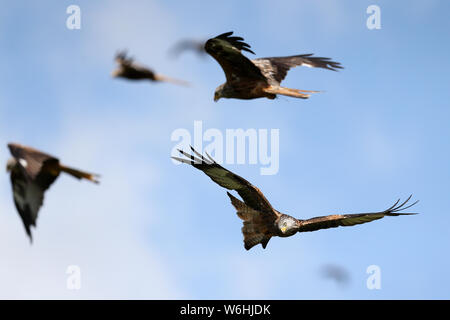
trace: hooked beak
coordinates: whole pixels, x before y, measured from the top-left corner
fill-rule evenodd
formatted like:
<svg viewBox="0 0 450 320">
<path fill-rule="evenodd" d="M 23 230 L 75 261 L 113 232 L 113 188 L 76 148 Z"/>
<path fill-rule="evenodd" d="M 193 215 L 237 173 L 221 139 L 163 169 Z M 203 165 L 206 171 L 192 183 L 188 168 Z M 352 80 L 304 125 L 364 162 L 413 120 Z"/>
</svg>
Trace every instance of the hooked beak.
<svg viewBox="0 0 450 320">
<path fill-rule="evenodd" d="M 282 227 L 281 230 L 284 234 L 287 229 L 286 227 Z"/>
</svg>

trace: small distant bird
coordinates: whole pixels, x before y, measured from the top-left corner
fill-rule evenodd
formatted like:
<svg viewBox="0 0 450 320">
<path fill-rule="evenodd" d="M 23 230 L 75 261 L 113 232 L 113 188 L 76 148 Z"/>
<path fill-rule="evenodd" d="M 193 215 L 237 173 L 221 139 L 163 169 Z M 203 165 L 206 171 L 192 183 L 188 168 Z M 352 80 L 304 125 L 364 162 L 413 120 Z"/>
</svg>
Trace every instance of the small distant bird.
<svg viewBox="0 0 450 320">
<path fill-rule="evenodd" d="M 98 184 L 97 175 L 85 172 L 62 165 L 57 158 L 32 148 L 18 144 L 11 143 L 7 145 L 13 157 L 7 161 L 7 170 L 10 174 L 15 205 L 23 222 L 27 234 L 32 242 L 31 226 L 36 227 L 36 221 L 38 216 L 38 212 L 43 203 L 44 193 L 58 177 L 61 172 L 65 172 L 78 179 L 86 179 Z"/>
<path fill-rule="evenodd" d="M 121 51 L 116 55 L 115 60 L 119 66 L 117 69 L 112 72 L 112 76 L 115 77 L 124 78 L 130 80 L 148 80 L 158 82 L 168 82 L 173 83 L 178 85 L 189 86 L 188 82 L 172 78 L 167 77 L 156 73 L 152 70 L 144 66 L 135 63 L 133 58 L 127 57 L 126 51 Z"/>
<path fill-rule="evenodd" d="M 262 58 L 251 60 L 244 56 L 241 52 L 242 50 L 254 54 L 247 43 L 243 42 L 244 38 L 232 36 L 233 32 L 228 32 L 208 40 L 205 45 L 205 49 L 221 66 L 226 76 L 226 82 L 215 89 L 214 102 L 222 98 L 251 99 L 264 97 L 270 99 L 275 99 L 276 95 L 282 95 L 305 99 L 309 98 L 310 94 L 320 91 L 303 90 L 286 88 L 280 86 L 281 81 L 285 78 L 289 69 L 298 66 L 304 66 L 316 68 L 322 68 L 335 71 L 342 68 L 340 63 L 332 61 L 328 58 L 319 57 L 315 57 L 311 54 L 307 54 L 292 56 Z"/>
<path fill-rule="evenodd" d="M 333 264 L 327 264 L 321 267 L 321 275 L 325 278 L 332 280 L 341 285 L 347 285 L 350 281 L 350 275 L 348 271 L 344 268 L 340 266 Z"/>
<path fill-rule="evenodd" d="M 231 202 L 236 209 L 238 217 L 243 220 L 243 225 L 242 232 L 244 236 L 244 247 L 248 250 L 259 243 L 265 249 L 271 237 L 275 236 L 282 237 L 288 237 L 293 235 L 298 232 L 304 232 L 313 231 L 341 226 L 350 226 L 370 222 L 388 216 L 410 215 L 416 213 L 400 213 L 400 211 L 406 210 L 414 205 L 418 202 L 405 206 L 411 198 L 411 196 L 401 203 L 399 199 L 393 206 L 383 211 L 371 213 L 341 214 L 336 214 L 317 217 L 305 220 L 298 219 L 282 213 L 274 209 L 259 189 L 243 178 L 222 167 L 218 164 L 207 154 L 208 159 L 204 157 L 191 147 L 193 154 L 189 154 L 181 150 L 178 151 L 187 158 L 171 157 L 180 162 L 192 165 L 193 167 L 202 171 L 216 183 L 229 190 L 235 190 L 241 196 L 244 201 L 239 200 L 228 192 Z"/>
<path fill-rule="evenodd" d="M 185 52 L 187 51 L 191 51 L 202 57 L 206 56 L 205 45 L 205 41 L 198 40 L 192 39 L 185 39 L 178 42 L 170 49 L 170 53 L 173 57 L 177 58 L 180 54 Z"/>
</svg>

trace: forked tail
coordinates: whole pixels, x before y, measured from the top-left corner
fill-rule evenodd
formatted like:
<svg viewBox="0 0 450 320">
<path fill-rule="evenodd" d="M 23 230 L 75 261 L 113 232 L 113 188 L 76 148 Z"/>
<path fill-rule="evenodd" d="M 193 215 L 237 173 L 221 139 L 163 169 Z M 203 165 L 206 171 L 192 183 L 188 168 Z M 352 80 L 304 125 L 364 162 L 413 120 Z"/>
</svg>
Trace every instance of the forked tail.
<svg viewBox="0 0 450 320">
<path fill-rule="evenodd" d="M 85 172 L 75 169 L 61 165 L 60 164 L 60 169 L 61 171 L 69 174 L 74 177 L 78 179 L 86 179 L 91 181 L 95 183 L 99 183 L 100 182 L 96 179 L 100 176 L 98 175 Z"/>
<path fill-rule="evenodd" d="M 277 94 L 294 97 L 304 99 L 308 99 L 311 95 L 307 93 L 317 93 L 321 91 L 306 90 L 294 89 L 277 86 L 270 86 L 264 89 L 265 92 L 273 94 Z"/>
<path fill-rule="evenodd" d="M 157 74 L 156 76 L 155 74 L 155 80 L 160 81 L 167 82 L 183 86 L 188 87 L 190 86 L 190 83 L 185 81 L 173 78 L 172 78 L 165 76 Z"/>
<path fill-rule="evenodd" d="M 236 208 L 237 214 L 243 221 L 242 232 L 244 236 L 244 246 L 247 251 L 257 244 L 261 244 L 264 249 L 267 245 L 271 237 L 268 231 L 266 226 L 261 219 L 261 213 L 251 208 L 241 201 L 236 198 L 228 192 L 227 193 L 234 207 Z"/>
</svg>

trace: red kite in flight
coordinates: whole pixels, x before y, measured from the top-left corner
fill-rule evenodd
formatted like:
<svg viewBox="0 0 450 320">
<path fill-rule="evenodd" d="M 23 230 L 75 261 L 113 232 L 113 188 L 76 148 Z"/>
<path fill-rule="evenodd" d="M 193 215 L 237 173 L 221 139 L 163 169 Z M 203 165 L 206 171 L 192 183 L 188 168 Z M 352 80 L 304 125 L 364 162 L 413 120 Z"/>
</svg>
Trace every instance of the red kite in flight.
<svg viewBox="0 0 450 320">
<path fill-rule="evenodd" d="M 61 172 L 65 172 L 78 179 L 86 179 L 98 184 L 97 175 L 81 171 L 62 165 L 57 158 L 27 146 L 12 143 L 7 145 L 13 157 L 7 161 L 7 170 L 10 174 L 15 205 L 23 222 L 27 234 L 32 242 L 31 226 L 35 227 L 39 209 L 42 206 L 45 192 L 58 177 Z"/>
<path fill-rule="evenodd" d="M 135 63 L 133 59 L 129 57 L 127 57 L 126 52 L 122 51 L 116 55 L 115 60 L 118 64 L 118 69 L 113 71 L 112 76 L 115 77 L 124 78 L 130 80 L 149 80 L 153 82 L 168 82 L 180 85 L 186 86 L 190 85 L 187 82 L 180 80 L 167 77 L 156 73 L 152 70 L 148 68 Z"/>
<path fill-rule="evenodd" d="M 247 250 L 260 243 L 265 249 L 270 239 L 275 236 L 282 237 L 288 237 L 300 232 L 304 232 L 313 231 L 341 226 L 350 226 L 370 222 L 388 216 L 410 215 L 416 213 L 410 213 L 400 212 L 414 206 L 418 201 L 408 205 L 406 205 L 411 198 L 411 196 L 401 203 L 399 199 L 394 205 L 383 211 L 370 213 L 342 214 L 336 214 L 303 220 L 282 213 L 274 209 L 270 203 L 259 189 L 243 178 L 222 167 L 218 164 L 207 154 L 208 159 L 204 157 L 191 147 L 193 154 L 189 154 L 181 150 L 178 151 L 187 158 L 182 158 L 172 157 L 177 161 L 188 164 L 202 171 L 216 183 L 221 186 L 229 190 L 235 190 L 242 197 L 243 201 L 239 200 L 228 192 L 227 193 L 237 211 L 237 215 L 243 220 L 242 232 L 244 236 L 244 245 Z"/>
<path fill-rule="evenodd" d="M 205 45 L 205 49 L 221 66 L 226 76 L 226 82 L 215 89 L 214 102 L 222 98 L 251 99 L 266 97 L 274 100 L 277 94 L 305 99 L 309 98 L 310 94 L 318 91 L 303 90 L 286 88 L 280 86 L 281 81 L 285 78 L 289 69 L 298 66 L 304 66 L 316 68 L 322 68 L 335 71 L 342 68 L 340 63 L 332 61 L 328 58 L 319 57 L 315 57 L 310 54 L 282 57 L 273 57 L 250 60 L 241 53 L 242 50 L 254 54 L 247 43 L 243 42 L 244 38 L 231 36 L 234 32 L 228 32 L 208 40 Z"/>
</svg>

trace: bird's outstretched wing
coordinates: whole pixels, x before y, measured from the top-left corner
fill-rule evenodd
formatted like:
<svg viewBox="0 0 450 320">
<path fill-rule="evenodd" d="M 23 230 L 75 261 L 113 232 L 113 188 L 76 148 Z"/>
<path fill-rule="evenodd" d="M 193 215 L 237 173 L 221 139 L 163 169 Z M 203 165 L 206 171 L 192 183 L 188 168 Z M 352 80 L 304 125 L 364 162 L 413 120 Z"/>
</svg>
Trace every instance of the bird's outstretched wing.
<svg viewBox="0 0 450 320">
<path fill-rule="evenodd" d="M 344 68 L 337 62 L 331 61 L 330 58 L 319 57 L 315 57 L 310 54 L 302 54 L 304 55 L 299 55 L 283 57 L 276 57 L 258 58 L 251 61 L 260 68 L 265 76 L 269 79 L 275 80 L 279 84 L 286 76 L 288 71 L 292 68 L 298 66 L 305 66 L 315 68 L 322 68 L 334 71 Z"/>
<path fill-rule="evenodd" d="M 25 175 L 29 180 L 36 180 L 40 175 L 44 167 L 48 167 L 54 165 L 58 165 L 59 161 L 58 159 L 50 155 L 33 148 L 14 143 L 9 143 L 8 147 L 12 155 L 17 161 L 21 169 Z M 52 181 L 41 186 L 46 190 L 53 181 Z"/>
<path fill-rule="evenodd" d="M 227 189 L 237 191 L 244 201 L 246 205 L 257 211 L 264 212 L 268 212 L 272 213 L 275 212 L 270 203 L 259 189 L 243 178 L 222 167 L 218 164 L 207 154 L 208 159 L 204 157 L 191 147 L 193 154 L 189 154 L 181 150 L 178 151 L 187 158 L 171 157 L 180 162 L 192 165 L 194 167 L 202 171 L 211 178 L 214 182 Z"/>
<path fill-rule="evenodd" d="M 205 44 L 205 51 L 209 54 L 220 64 L 226 76 L 227 82 L 237 81 L 247 79 L 266 80 L 260 69 L 249 59 L 242 54 L 240 50 L 243 50 L 254 54 L 249 45 L 243 41 L 244 39 L 240 37 L 231 36 L 234 32 L 228 32 L 208 40 Z"/>
<path fill-rule="evenodd" d="M 15 172 L 13 171 L 11 175 L 11 179 L 14 201 L 16 208 L 20 216 L 27 234 L 32 242 L 31 226 L 36 226 L 36 222 L 39 210 L 43 203 L 45 190 L 44 190 L 35 183 L 29 180 L 21 171 Z"/>
<path fill-rule="evenodd" d="M 408 205 L 407 204 L 410 200 L 412 196 L 411 194 L 404 202 L 400 203 L 400 199 L 392 206 L 384 211 L 371 213 L 343 214 L 332 215 L 312 218 L 313 219 L 301 220 L 298 230 L 300 232 L 304 232 L 313 231 L 341 226 L 351 226 L 370 222 L 388 216 L 411 215 L 417 213 L 407 213 L 403 211 L 415 205 L 418 201 Z"/>
<path fill-rule="evenodd" d="M 178 42 L 171 48 L 169 52 L 171 56 L 176 58 L 180 56 L 180 54 L 185 52 L 186 51 L 192 51 L 196 53 L 201 56 L 205 56 L 206 55 L 205 46 L 205 42 L 200 40 L 190 39 L 185 39 Z"/>
<path fill-rule="evenodd" d="M 59 160 L 56 158 L 33 148 L 14 143 L 9 143 L 8 147 L 13 157 L 16 159 L 19 170 L 11 172 L 11 181 L 13 192 L 14 202 L 23 223 L 28 236 L 32 241 L 31 226 L 35 226 L 39 210 L 43 203 L 44 195 L 45 190 L 55 181 L 58 176 L 58 172 L 54 172 L 45 169 L 54 165 L 58 165 Z"/>
</svg>

